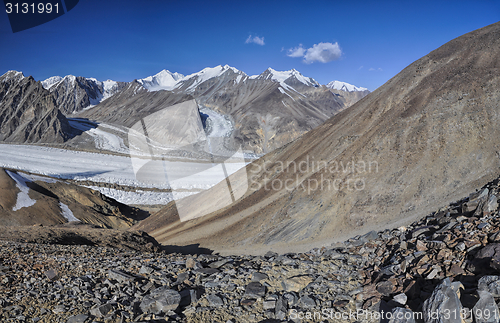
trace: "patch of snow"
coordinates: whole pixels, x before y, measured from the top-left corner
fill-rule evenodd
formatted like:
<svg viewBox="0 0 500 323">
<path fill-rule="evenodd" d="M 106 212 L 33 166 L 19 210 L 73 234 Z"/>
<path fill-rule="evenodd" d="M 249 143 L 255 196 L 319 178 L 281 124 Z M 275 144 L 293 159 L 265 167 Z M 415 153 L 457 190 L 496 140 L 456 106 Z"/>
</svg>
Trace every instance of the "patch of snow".
<svg viewBox="0 0 500 323">
<path fill-rule="evenodd" d="M 304 96 L 302 97 L 306 97 L 305 95 L 301 93 L 291 86 L 290 86 L 284 82 L 281 82 L 280 85 L 285 89 L 296 92 L 298 94 Z"/>
<path fill-rule="evenodd" d="M 332 81 L 327 84 L 326 87 L 333 89 L 340 90 L 348 92 L 361 91 L 365 91 L 369 89 L 362 87 L 358 87 L 348 83 L 339 81 Z"/>
<path fill-rule="evenodd" d="M 61 202 L 60 201 L 59 205 L 61 209 L 61 213 L 68 221 L 69 222 L 73 221 L 80 222 L 80 220 L 74 216 L 73 212 L 69 209 L 69 207 Z"/>
<path fill-rule="evenodd" d="M 31 181 L 16 173 L 10 172 L 9 170 L 5 170 L 8 175 L 16 182 L 16 186 L 18 187 L 20 191 L 18 194 L 16 204 L 13 208 L 13 212 L 21 209 L 24 207 L 29 207 L 35 204 L 37 200 L 34 200 L 29 197 L 29 193 L 30 189 L 26 183 Z"/>
<path fill-rule="evenodd" d="M 290 97 L 294 102 L 296 100 L 289 94 L 280 86 L 278 89 L 279 89 L 281 93 L 285 94 Z"/>
</svg>

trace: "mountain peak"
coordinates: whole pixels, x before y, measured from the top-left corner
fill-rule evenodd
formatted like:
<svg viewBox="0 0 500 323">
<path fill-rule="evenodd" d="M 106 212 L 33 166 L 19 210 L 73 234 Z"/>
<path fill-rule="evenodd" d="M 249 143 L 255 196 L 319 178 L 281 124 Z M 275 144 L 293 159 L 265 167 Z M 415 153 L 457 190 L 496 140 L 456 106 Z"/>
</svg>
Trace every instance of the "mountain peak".
<svg viewBox="0 0 500 323">
<path fill-rule="evenodd" d="M 0 77 L 1 80 L 5 82 L 5 81 L 10 80 L 14 80 L 19 81 L 25 78 L 24 74 L 22 72 L 14 70 L 9 70 L 1 76 Z"/>
<path fill-rule="evenodd" d="M 358 87 L 348 83 L 334 80 L 336 81 L 329 82 L 326 86 L 327 87 L 332 89 L 345 91 L 348 92 L 362 91 L 366 91 L 369 89 L 362 87 Z"/>
<path fill-rule="evenodd" d="M 312 78 L 303 76 L 300 72 L 293 68 L 293 69 L 286 71 L 277 71 L 270 67 L 260 75 L 253 76 L 250 78 L 265 79 L 269 79 L 280 83 L 284 83 L 288 80 L 294 78 L 299 82 L 304 84 L 307 86 L 319 86 L 318 82 Z"/>
</svg>

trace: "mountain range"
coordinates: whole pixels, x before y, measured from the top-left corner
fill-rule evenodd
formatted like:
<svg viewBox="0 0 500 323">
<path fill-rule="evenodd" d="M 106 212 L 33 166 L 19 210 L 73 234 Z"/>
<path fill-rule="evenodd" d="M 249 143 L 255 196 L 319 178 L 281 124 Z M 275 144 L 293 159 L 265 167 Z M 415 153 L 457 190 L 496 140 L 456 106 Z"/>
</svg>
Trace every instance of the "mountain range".
<svg viewBox="0 0 500 323">
<path fill-rule="evenodd" d="M 52 96 L 51 109 L 57 108 L 63 115 L 58 115 L 59 120 L 64 123 L 64 116 L 84 118 L 129 127 L 139 120 L 168 106 L 188 100 L 195 99 L 208 118 L 208 124 L 216 122 L 216 117 L 226 119 L 227 134 L 235 137 L 237 143 L 246 150 L 258 154 L 268 152 L 280 147 L 312 129 L 370 92 L 367 89 L 336 81 L 324 86 L 295 70 L 280 72 L 270 68 L 259 75 L 249 76 L 233 67 L 226 65 L 206 68 L 199 72 L 186 76 L 164 70 L 155 75 L 130 82 L 101 81 L 91 78 L 70 75 L 62 77 L 54 76 L 40 82 L 39 87 L 46 97 Z M 75 138 L 67 144 L 77 149 L 87 139 L 84 135 L 76 137 L 71 135 L 72 129 L 56 125 L 54 129 L 59 135 L 47 134 L 45 142 L 63 143 L 69 138 Z M 20 86 L 24 77 L 21 72 L 9 71 L 1 77 L 5 80 L 10 79 L 9 86 Z M 40 142 L 39 137 L 30 134 L 31 128 L 17 130 L 27 133 L 25 137 L 8 135 L 16 142 Z M 14 107 L 6 92 L 6 96 L 0 97 L 0 110 L 12 111 Z M 37 103 L 36 99 L 31 98 L 26 102 Z"/>
<path fill-rule="evenodd" d="M 246 185 L 251 188 L 241 198 L 230 205 L 208 215 L 188 221 L 180 221 L 176 206 L 172 204 L 137 225 L 138 229 L 146 230 L 162 243 L 178 245 L 196 244 L 222 252 L 251 252 L 257 249 L 289 251 L 307 250 L 314 246 L 327 245 L 374 229 L 403 226 L 418 218 L 433 212 L 437 214 L 441 207 L 462 198 L 500 175 L 499 110 L 500 90 L 500 23 L 496 23 L 456 38 L 411 64 L 372 93 L 289 144 L 262 157 L 230 177 L 233 191 Z M 224 181 L 208 190 L 176 202 L 187 206 L 196 204 L 197 209 L 217 205 L 227 186 Z"/>
</svg>

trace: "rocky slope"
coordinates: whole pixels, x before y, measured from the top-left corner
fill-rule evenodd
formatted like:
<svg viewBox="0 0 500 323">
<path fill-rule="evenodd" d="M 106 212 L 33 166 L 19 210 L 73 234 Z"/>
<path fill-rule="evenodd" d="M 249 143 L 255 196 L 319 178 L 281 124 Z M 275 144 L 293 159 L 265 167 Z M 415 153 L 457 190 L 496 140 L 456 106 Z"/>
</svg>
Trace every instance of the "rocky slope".
<svg viewBox="0 0 500 323">
<path fill-rule="evenodd" d="M 0 141 L 6 142 L 29 143 L 60 143 L 65 141 L 71 136 L 72 130 L 63 114 L 58 110 L 57 105 L 50 93 L 31 77 L 24 77 L 21 72 L 9 71 L 0 77 Z"/>
<path fill-rule="evenodd" d="M 126 82 L 117 82 L 109 80 L 102 82 L 92 78 L 86 78 L 79 76 L 68 75 L 64 77 L 55 76 L 43 81 L 42 85 L 52 93 L 57 105 L 63 114 L 70 115 L 81 111 L 88 107 L 96 105 L 117 93 L 126 86 Z"/>
<path fill-rule="evenodd" d="M 413 63 L 374 92 L 292 143 L 272 152 L 232 176 L 231 183 L 233 187 L 247 185 L 251 188 L 242 198 L 231 205 L 204 217 L 181 223 L 172 204 L 137 226 L 167 244 L 185 244 L 196 243 L 221 251 L 258 249 L 301 250 L 340 239 L 356 232 L 367 232 L 370 228 L 404 225 L 492 180 L 500 173 L 498 156 L 500 131 L 496 125 L 500 117 L 497 103 L 500 99 L 500 76 L 498 63 L 500 59 L 500 22 L 456 38 Z M 186 205 L 211 206 L 218 203 L 222 190 L 228 190 L 223 182 L 209 190 L 185 199 Z"/>
<path fill-rule="evenodd" d="M 37 176 L 0 168 L 0 225 L 7 226 L 53 225 L 66 223 L 71 220 L 93 225 L 97 227 L 119 229 L 123 230 L 128 228 L 138 221 L 143 219 L 148 215 L 137 209 L 125 205 L 107 197 L 96 191 L 60 180 Z"/>
<path fill-rule="evenodd" d="M 170 246 L 159 251 L 154 240 L 144 234 L 131 232 L 126 236 L 113 233 L 112 238 L 105 238 L 95 228 L 76 231 L 83 238 L 78 247 L 59 237 L 67 235 L 70 228 L 31 228 L 38 238 L 37 242 L 57 243 L 53 245 L 36 243 L 26 228 L 8 241 L 0 241 L 0 317 L 2 321 L 75 322 L 312 322 L 465 322 L 498 322 L 500 250 L 499 178 L 467 197 L 435 211 L 419 221 L 392 230 L 374 231 L 331 245 L 301 253 L 293 252 L 282 254 L 269 252 L 261 256 L 237 255 L 221 256 L 193 245 L 182 248 Z M 37 230 L 46 229 L 46 233 Z"/>
</svg>

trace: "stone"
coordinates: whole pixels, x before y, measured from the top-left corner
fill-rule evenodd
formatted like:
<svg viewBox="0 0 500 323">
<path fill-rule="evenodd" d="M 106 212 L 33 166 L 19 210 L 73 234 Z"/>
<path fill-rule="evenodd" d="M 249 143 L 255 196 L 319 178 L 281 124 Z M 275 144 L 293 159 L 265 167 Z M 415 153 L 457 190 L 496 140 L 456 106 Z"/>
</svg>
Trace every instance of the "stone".
<svg viewBox="0 0 500 323">
<path fill-rule="evenodd" d="M 53 281 L 57 279 L 58 278 L 58 274 L 56 270 L 54 269 L 50 269 L 46 271 L 45 270 L 44 274 L 49 280 Z"/>
<path fill-rule="evenodd" d="M 265 296 L 265 292 L 266 288 L 261 283 L 257 282 L 252 282 L 248 284 L 245 289 L 245 296 L 250 297 L 254 297 L 256 298 Z"/>
<path fill-rule="evenodd" d="M 244 306 L 252 306 L 256 301 L 256 299 L 250 298 L 245 298 L 247 299 L 242 299 L 240 302 L 241 305 Z"/>
<path fill-rule="evenodd" d="M 493 195 L 490 195 L 486 203 L 484 204 L 483 211 L 484 212 L 490 213 L 496 211 L 498 207 L 498 200 L 496 196 L 492 194 Z"/>
<path fill-rule="evenodd" d="M 419 240 L 418 240 L 416 244 L 416 249 L 419 251 L 426 251 L 427 249 L 426 245 L 423 241 Z"/>
<path fill-rule="evenodd" d="M 360 241 L 361 239 L 369 242 L 379 238 L 378 234 L 379 233 L 375 231 L 371 231 L 365 234 L 366 235 L 361 236 Z"/>
<path fill-rule="evenodd" d="M 481 290 L 478 293 L 480 298 L 473 308 L 473 313 L 476 323 L 498 323 L 500 320 L 500 315 L 498 307 L 492 294 L 487 291 Z"/>
<path fill-rule="evenodd" d="M 262 280 L 268 279 L 268 275 L 264 273 L 256 272 L 255 271 L 252 275 L 251 281 L 254 282 L 260 282 Z"/>
<path fill-rule="evenodd" d="M 488 275 L 480 278 L 478 282 L 478 290 L 481 291 L 487 291 L 495 297 L 500 297 L 500 276 Z"/>
<path fill-rule="evenodd" d="M 301 304 L 303 308 L 307 308 L 308 309 L 316 307 L 316 303 L 314 299 L 311 297 L 307 295 L 305 295 L 300 298 L 300 304 Z"/>
<path fill-rule="evenodd" d="M 393 298 L 394 301 L 399 304 L 404 306 L 406 303 L 408 298 L 406 294 L 402 293 L 395 295 Z"/>
<path fill-rule="evenodd" d="M 380 282 L 376 285 L 376 289 L 378 292 L 384 296 L 388 296 L 391 294 L 395 291 L 395 287 L 393 282 L 391 281 L 384 281 Z"/>
<path fill-rule="evenodd" d="M 199 273 L 203 275 L 211 275 L 220 272 L 220 270 L 215 268 L 200 268 L 195 270 L 194 271 L 194 272 Z"/>
<path fill-rule="evenodd" d="M 282 286 L 285 291 L 289 292 L 291 291 L 298 292 L 300 291 L 309 285 L 313 280 L 313 278 L 307 275 L 302 275 L 298 276 L 294 276 L 286 279 L 282 282 Z"/>
<path fill-rule="evenodd" d="M 124 282 L 128 282 L 136 280 L 135 279 L 135 277 L 125 272 L 120 270 L 110 269 L 108 272 L 108 277 L 122 283 Z"/>
<path fill-rule="evenodd" d="M 476 273 L 483 272 L 488 269 L 492 269 L 498 271 L 500 270 L 500 243 L 492 243 L 487 245 L 478 251 L 472 260 L 470 270 Z"/>
<path fill-rule="evenodd" d="M 148 266 L 144 266 L 144 265 L 140 268 L 139 273 L 140 274 L 151 274 L 154 270 L 154 269 Z"/>
<path fill-rule="evenodd" d="M 116 304 L 114 303 L 108 303 L 97 307 L 90 310 L 91 315 L 98 317 L 96 318 L 100 318 L 104 317 L 110 313 L 116 306 Z"/>
<path fill-rule="evenodd" d="M 455 276 L 457 275 L 461 275 L 465 274 L 465 271 L 457 264 L 453 264 L 450 266 L 449 273 L 450 273 Z"/>
<path fill-rule="evenodd" d="M 389 320 L 388 319 L 388 323 L 414 323 L 416 322 L 414 318 L 415 316 L 413 312 L 409 309 L 404 308 L 400 307 L 395 307 L 397 308 L 392 309 L 391 314 L 392 314 Z"/>
<path fill-rule="evenodd" d="M 152 313 L 156 314 L 165 313 L 169 311 L 175 311 L 178 307 L 181 300 L 181 295 L 177 291 L 170 289 L 166 286 L 162 286 L 152 291 L 150 294 L 145 296 L 140 304 L 141 310 L 145 313 Z"/>
<path fill-rule="evenodd" d="M 219 268 L 228 263 L 232 260 L 228 259 L 223 259 L 218 261 L 208 264 L 210 265 L 207 265 L 211 268 Z"/>
<path fill-rule="evenodd" d="M 424 301 L 423 310 L 424 321 L 427 323 L 463 323 L 460 314 L 462 311 L 462 306 L 458 297 L 454 290 L 451 287 L 451 283 L 449 278 L 445 278 L 441 284 L 436 287 L 429 298 Z"/>
<path fill-rule="evenodd" d="M 263 303 L 263 309 L 266 310 L 274 310 L 276 307 L 276 300 L 265 300 Z"/>
<path fill-rule="evenodd" d="M 186 259 L 185 265 L 187 269 L 190 269 L 195 268 L 196 262 L 193 258 L 190 257 Z"/>
<path fill-rule="evenodd" d="M 206 297 L 208 302 L 211 307 L 220 307 L 224 305 L 222 298 L 215 294 L 208 294 Z"/>
<path fill-rule="evenodd" d="M 69 317 L 66 323 L 85 323 L 89 316 L 84 314 L 78 314 L 80 315 L 76 315 Z"/>
</svg>

